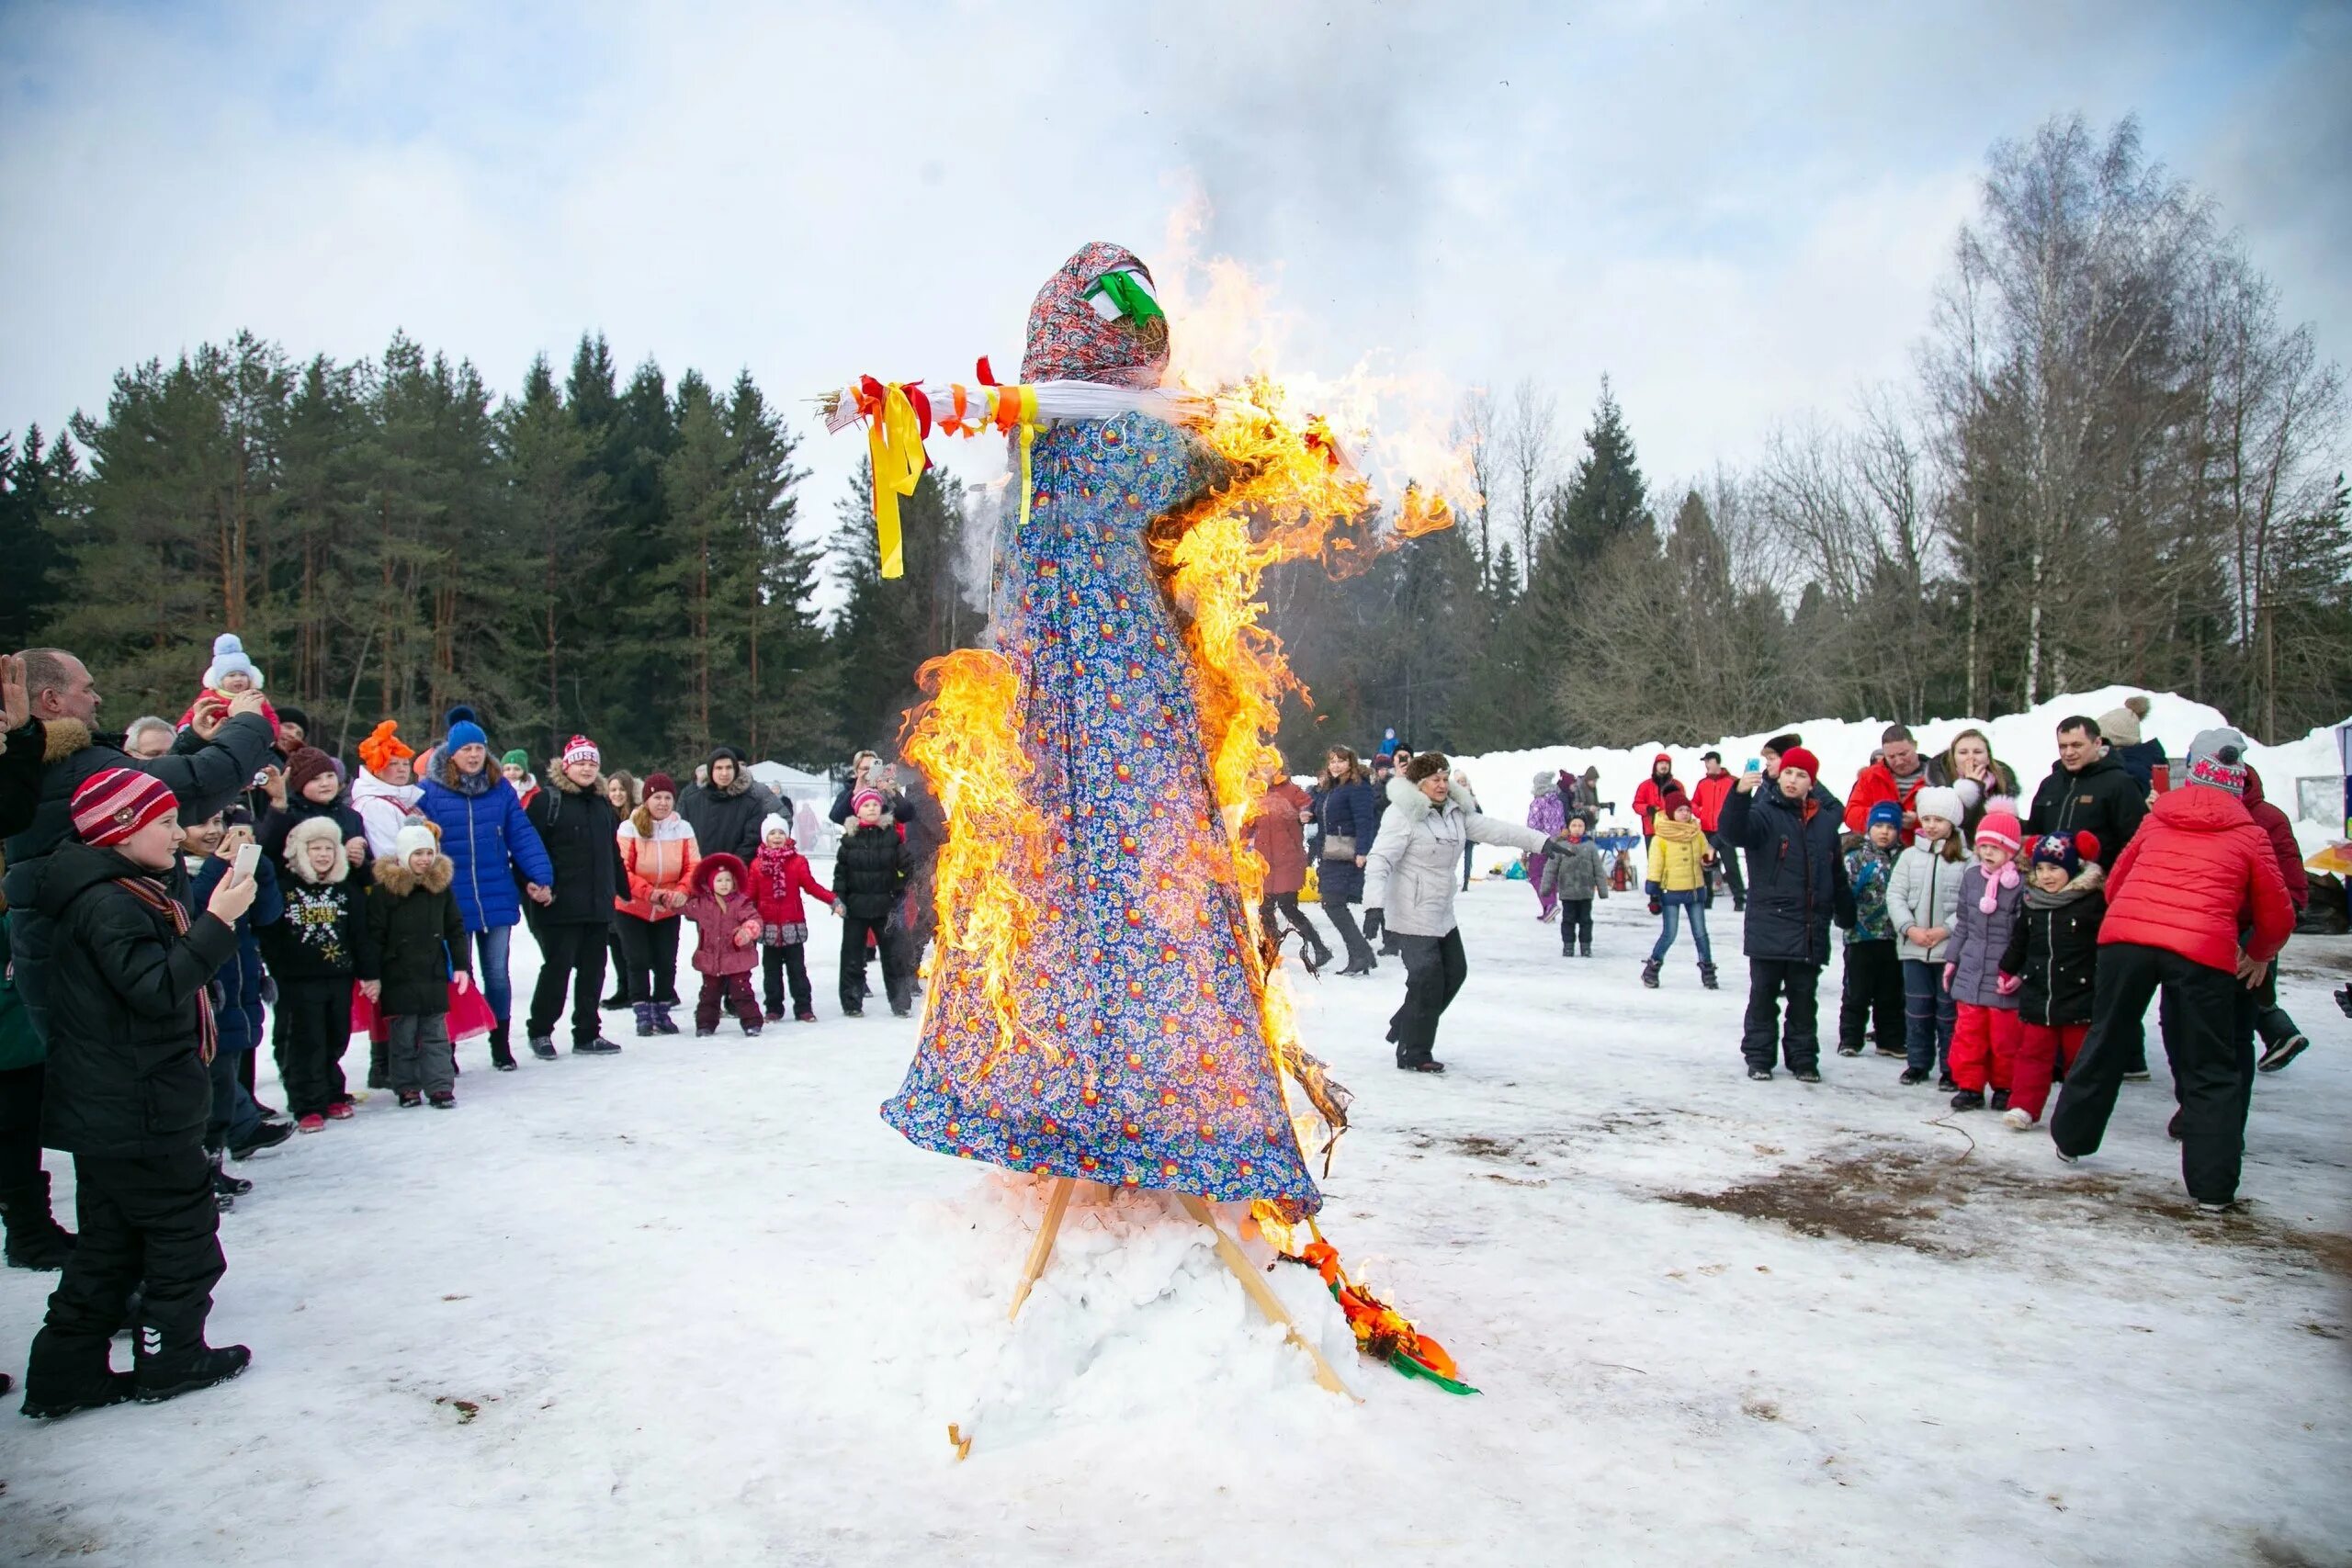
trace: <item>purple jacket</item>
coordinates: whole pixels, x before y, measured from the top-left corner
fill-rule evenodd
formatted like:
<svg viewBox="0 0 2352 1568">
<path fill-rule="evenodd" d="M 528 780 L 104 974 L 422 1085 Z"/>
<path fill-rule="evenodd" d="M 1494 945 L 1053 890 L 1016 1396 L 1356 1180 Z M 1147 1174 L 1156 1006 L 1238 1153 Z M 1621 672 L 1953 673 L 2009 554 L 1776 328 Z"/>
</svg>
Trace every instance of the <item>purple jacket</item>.
<svg viewBox="0 0 2352 1568">
<path fill-rule="evenodd" d="M 2002 959 L 2021 907 L 2023 894 L 2022 869 L 2017 886 L 2000 888 L 1994 910 L 1988 914 L 1981 908 L 1988 874 L 1981 862 L 1973 862 L 1963 870 L 1946 961 L 1956 967 L 1951 991 L 1956 1002 L 2015 1011 L 2018 1004 L 2014 997 L 2001 997 L 1996 988 Z"/>
</svg>

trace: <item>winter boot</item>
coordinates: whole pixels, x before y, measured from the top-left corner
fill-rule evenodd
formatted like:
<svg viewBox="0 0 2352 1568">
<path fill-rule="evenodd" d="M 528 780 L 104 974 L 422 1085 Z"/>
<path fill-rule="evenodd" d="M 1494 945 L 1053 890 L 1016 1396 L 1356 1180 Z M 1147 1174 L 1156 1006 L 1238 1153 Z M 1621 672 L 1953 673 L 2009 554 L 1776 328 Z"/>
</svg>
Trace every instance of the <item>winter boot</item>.
<svg viewBox="0 0 2352 1568">
<path fill-rule="evenodd" d="M 529 1049 L 536 1058 L 542 1060 L 557 1060 L 558 1053 L 550 1035 L 530 1035 L 528 1039 Z"/>
<path fill-rule="evenodd" d="M 1986 1102 L 1984 1095 L 1980 1090 L 1960 1089 L 1952 1095 L 1950 1103 L 1952 1110 L 1958 1111 L 1967 1111 L 1984 1109 Z"/>
<path fill-rule="evenodd" d="M 157 1403 L 215 1385 L 240 1375 L 251 1362 L 251 1351 L 242 1345 L 215 1348 L 206 1346 L 199 1336 L 191 1345 L 169 1349 L 162 1345 L 162 1330 L 143 1325 L 138 1332 L 134 1394 L 141 1403 Z"/>
<path fill-rule="evenodd" d="M 619 1044 L 599 1035 L 588 1042 L 575 1042 L 571 1051 L 576 1055 L 607 1055 L 619 1053 L 622 1048 Z"/>
<path fill-rule="evenodd" d="M 210 1156 L 212 1169 L 212 1186 L 215 1192 L 232 1197 L 243 1196 L 253 1190 L 254 1184 L 251 1180 L 235 1176 L 223 1168 L 221 1153 L 215 1151 Z"/>
<path fill-rule="evenodd" d="M 1713 963 L 1702 963 L 1698 966 L 1702 987 L 1710 991 L 1719 989 L 1717 970 Z"/>
<path fill-rule="evenodd" d="M 65 1343 L 45 1327 L 37 1334 L 28 1355 L 22 1415 L 31 1418 L 51 1419 L 130 1400 L 135 1393 L 135 1373 L 112 1371 L 106 1343 Z"/>
<path fill-rule="evenodd" d="M 655 1034 L 653 1004 L 641 1002 L 635 1004 L 636 1033 L 640 1039 Z"/>
<path fill-rule="evenodd" d="M 654 1032 L 662 1035 L 675 1035 L 681 1032 L 679 1026 L 673 1021 L 670 1015 L 671 1004 L 656 1003 L 653 1007 Z"/>
<path fill-rule="evenodd" d="M 232 1159 L 242 1161 L 263 1150 L 277 1146 L 294 1135 L 295 1128 L 290 1122 L 265 1122 L 257 1127 L 252 1136 L 243 1143 L 231 1145 L 227 1153 Z"/>
<path fill-rule="evenodd" d="M 498 1071 L 510 1072 L 517 1070 L 517 1064 L 511 1052 L 508 1038 L 510 1025 L 507 1020 L 495 1021 L 490 1035 L 490 1050 L 493 1066 Z"/>
<path fill-rule="evenodd" d="M 438 1110 L 455 1109 L 457 1104 L 453 1091 L 440 1090 L 430 1093 L 427 1098 L 431 1108 Z"/>
<path fill-rule="evenodd" d="M 1996 1089 L 1990 1094 L 1988 1102 L 1991 1109 L 1996 1111 L 2007 1111 L 2009 1108 L 2010 1094 L 2007 1089 Z"/>
<path fill-rule="evenodd" d="M 1589 942 L 1579 943 L 1579 956 L 1589 959 L 1592 955 L 1592 950 Z"/>
<path fill-rule="evenodd" d="M 10 1267 L 46 1271 L 62 1269 L 71 1257 L 77 1238 L 56 1223 L 51 1210 L 50 1174 L 42 1170 L 34 1183 L 0 1193 L 0 1224 L 6 1224 L 5 1262 Z"/>
<path fill-rule="evenodd" d="M 1662 964 L 1660 960 L 1653 958 L 1645 962 L 1641 973 L 1641 982 L 1646 987 L 1655 989 L 1659 987 Z"/>
</svg>

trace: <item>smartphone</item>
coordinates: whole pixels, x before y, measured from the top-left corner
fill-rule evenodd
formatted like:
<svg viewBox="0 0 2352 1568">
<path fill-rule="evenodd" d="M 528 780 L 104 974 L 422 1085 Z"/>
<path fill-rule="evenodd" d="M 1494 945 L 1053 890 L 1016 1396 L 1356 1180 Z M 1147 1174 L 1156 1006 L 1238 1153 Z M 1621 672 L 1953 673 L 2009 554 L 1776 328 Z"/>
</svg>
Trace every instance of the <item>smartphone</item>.
<svg viewBox="0 0 2352 1568">
<path fill-rule="evenodd" d="M 1750 758 L 1745 763 L 1744 772 L 1750 773 L 1758 773 L 1761 772 L 1761 764 L 1760 758 Z"/>
<path fill-rule="evenodd" d="M 232 863 L 233 874 L 242 879 L 251 879 L 254 876 L 262 851 L 257 842 L 249 842 L 241 846 L 236 852 Z"/>
</svg>

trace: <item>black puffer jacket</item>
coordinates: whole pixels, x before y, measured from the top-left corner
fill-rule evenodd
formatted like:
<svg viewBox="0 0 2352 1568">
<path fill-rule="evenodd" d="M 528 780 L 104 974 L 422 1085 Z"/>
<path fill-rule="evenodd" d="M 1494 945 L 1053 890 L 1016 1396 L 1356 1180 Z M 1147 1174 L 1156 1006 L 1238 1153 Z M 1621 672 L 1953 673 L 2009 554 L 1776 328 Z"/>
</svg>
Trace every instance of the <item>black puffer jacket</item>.
<svg viewBox="0 0 2352 1568">
<path fill-rule="evenodd" d="M 2030 811 L 2023 825 L 2030 833 L 2070 835 L 2087 830 L 2097 836 L 2099 848 L 2096 858 L 2103 870 L 2111 870 L 2115 860 L 2138 831 L 2148 812 L 2145 788 L 2111 755 L 2098 758 L 2079 773 L 2068 773 L 2062 762 L 2055 763 L 2037 790 Z"/>
<path fill-rule="evenodd" d="M 379 1010 L 390 1017 L 447 1013 L 451 959 L 466 970 L 470 952 L 458 902 L 451 889 L 456 869 L 447 855 L 438 855 L 422 877 L 390 856 L 377 860 L 367 908 L 368 942 L 360 953 L 358 977 L 381 981 Z"/>
<path fill-rule="evenodd" d="M 888 917 L 912 873 L 912 858 L 893 825 L 887 821 L 874 828 L 859 828 L 845 832 L 837 850 L 833 875 L 833 891 L 844 913 L 863 919 L 878 919 Z"/>
<path fill-rule="evenodd" d="M 200 1056 L 200 999 L 216 971 L 237 957 L 238 941 L 231 928 L 209 914 L 198 914 L 183 937 L 167 911 L 155 910 L 117 882 L 138 877 L 177 897 L 186 885 L 177 867 L 160 874 L 148 872 L 112 851 L 68 840 L 42 858 L 35 871 L 34 897 L 51 926 L 50 1041 L 45 1080 L 43 1137 L 46 1146 L 80 1155 L 123 1159 L 159 1157 L 199 1145 L 210 1109 L 209 1073 Z"/>
<path fill-rule="evenodd" d="M 1752 794 L 1735 789 L 1726 798 L 1718 826 L 1727 842 L 1747 852 L 1747 904 L 1743 932 L 1743 951 L 1749 958 L 1826 964 L 1831 953 L 1830 926 L 1851 929 L 1856 912 L 1840 843 L 1842 803 L 1818 785 L 1804 799 L 1791 801 L 1768 779 Z"/>
<path fill-rule="evenodd" d="M 2027 887 L 1999 965 L 2003 974 L 2022 976 L 2023 983 L 2017 995 L 2020 1020 L 2036 1025 L 2088 1024 L 2092 1018 L 2098 937 L 2106 910 L 2103 873 L 2096 862 L 2088 862 L 2059 896 Z"/>
<path fill-rule="evenodd" d="M 702 855 L 730 853 L 748 863 L 761 847 L 761 823 L 767 814 L 780 810 L 777 798 L 750 776 L 742 753 L 729 746 L 715 748 L 707 762 L 713 767 L 720 759 L 731 761 L 736 768 L 734 781 L 723 788 L 713 783 L 692 790 L 678 802 L 677 811 L 695 830 L 698 852 Z"/>
<path fill-rule="evenodd" d="M 627 895 L 626 874 L 617 840 L 620 818 L 605 797 L 601 784 L 586 789 L 573 783 L 560 766 L 526 807 L 526 815 L 537 832 L 553 869 L 552 901 L 544 908 L 526 903 L 526 912 L 534 925 L 611 925 L 616 894 Z"/>
</svg>

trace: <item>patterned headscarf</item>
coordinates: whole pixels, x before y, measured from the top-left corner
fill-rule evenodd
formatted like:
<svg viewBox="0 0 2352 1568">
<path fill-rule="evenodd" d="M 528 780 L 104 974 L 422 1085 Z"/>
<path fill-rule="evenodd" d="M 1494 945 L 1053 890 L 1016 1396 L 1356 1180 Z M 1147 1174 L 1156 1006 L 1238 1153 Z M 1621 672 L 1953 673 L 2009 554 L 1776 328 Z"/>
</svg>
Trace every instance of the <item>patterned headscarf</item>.
<svg viewBox="0 0 2352 1568">
<path fill-rule="evenodd" d="M 1125 318 L 1104 321 L 1084 297 L 1089 287 L 1106 274 L 1132 267 L 1148 278 L 1148 270 L 1134 254 L 1111 243 L 1091 242 L 1063 265 L 1038 292 L 1030 313 L 1021 378 L 1030 382 L 1055 379 L 1082 380 L 1132 388 L 1155 388 L 1160 383 L 1168 363 L 1166 321 L 1157 318 L 1138 323 Z"/>
</svg>

